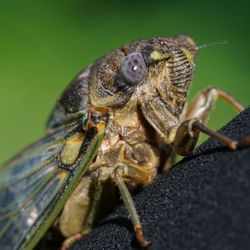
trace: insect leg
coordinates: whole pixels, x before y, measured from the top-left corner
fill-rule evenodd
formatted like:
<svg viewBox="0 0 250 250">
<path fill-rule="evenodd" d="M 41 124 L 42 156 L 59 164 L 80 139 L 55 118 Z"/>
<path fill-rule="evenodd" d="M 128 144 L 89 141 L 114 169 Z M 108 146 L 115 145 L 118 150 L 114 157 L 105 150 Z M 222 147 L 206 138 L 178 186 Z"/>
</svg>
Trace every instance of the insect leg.
<svg viewBox="0 0 250 250">
<path fill-rule="evenodd" d="M 242 111 L 246 108 L 242 105 L 234 98 L 229 94 L 223 90 L 214 88 L 208 88 L 198 93 L 198 94 L 193 100 L 190 105 L 184 117 L 185 120 L 190 120 L 188 119 L 196 118 L 198 119 L 205 124 L 206 123 L 211 112 L 218 98 L 221 98 L 225 100 L 239 111 Z"/>
<path fill-rule="evenodd" d="M 92 227 L 93 224 L 96 217 L 96 215 L 99 205 L 101 198 L 102 193 L 102 189 L 103 185 L 100 179 L 97 175 L 96 181 L 94 194 L 92 203 L 91 205 L 89 214 L 86 221 L 83 226 L 82 231 L 85 234 L 87 234 Z"/>
<path fill-rule="evenodd" d="M 60 250 L 68 250 L 73 243 L 78 240 L 80 240 L 85 236 L 81 233 L 79 233 L 70 237 L 65 240 L 64 241 L 62 245 Z"/>
<path fill-rule="evenodd" d="M 208 128 L 198 120 L 193 119 L 195 120 L 194 121 L 190 120 L 190 121 L 192 124 L 193 130 L 198 130 L 216 139 L 227 146 L 229 148 L 232 150 L 235 150 L 241 147 L 247 146 L 250 145 L 250 136 L 248 136 L 244 137 L 239 140 L 234 140 L 226 136 L 220 134 Z"/>
<path fill-rule="evenodd" d="M 139 216 L 137 212 L 133 201 L 130 193 L 126 185 L 123 180 L 123 179 L 118 170 L 116 173 L 115 180 L 121 194 L 122 200 L 123 200 L 131 218 L 132 223 L 133 223 L 137 241 L 139 242 L 141 246 L 145 247 L 149 245 L 151 243 L 145 239 L 143 234 L 142 227 Z"/>
<path fill-rule="evenodd" d="M 241 146 L 250 145 L 250 138 L 248 137 L 241 139 L 243 140 L 237 141 L 233 140 L 227 137 L 223 136 L 218 133 L 211 130 L 204 125 L 207 121 L 210 113 L 216 102 L 219 97 L 227 101 L 232 105 L 239 111 L 244 110 L 244 107 L 225 91 L 213 88 L 210 88 L 205 90 L 198 94 L 191 104 L 189 108 L 186 113 L 184 120 L 181 124 L 176 133 L 174 144 L 175 151 L 181 155 L 187 155 L 191 154 L 195 147 L 199 137 L 199 133 L 202 132 L 211 136 L 215 138 L 230 148 L 234 150 Z"/>
<path fill-rule="evenodd" d="M 167 152 L 163 152 L 162 155 L 163 155 L 165 159 L 164 158 L 163 164 L 160 164 L 163 166 L 161 170 L 160 168 L 160 171 L 165 172 L 166 172 L 170 169 L 172 168 L 176 161 L 176 152 L 174 150 L 172 146 L 169 146 L 166 151 Z"/>
</svg>

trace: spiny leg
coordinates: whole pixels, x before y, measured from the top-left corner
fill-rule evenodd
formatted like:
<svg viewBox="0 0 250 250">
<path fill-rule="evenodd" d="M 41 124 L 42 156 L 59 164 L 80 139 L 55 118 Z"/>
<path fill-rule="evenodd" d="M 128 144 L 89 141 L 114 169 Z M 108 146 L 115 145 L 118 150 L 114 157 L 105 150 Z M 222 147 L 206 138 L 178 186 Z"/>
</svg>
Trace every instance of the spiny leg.
<svg viewBox="0 0 250 250">
<path fill-rule="evenodd" d="M 243 146 L 250 145 L 250 137 L 246 137 L 238 141 L 232 139 L 222 135 L 208 128 L 204 125 L 207 121 L 210 113 L 216 102 L 219 97 L 226 100 L 232 105 L 239 111 L 244 110 L 244 107 L 239 103 L 229 94 L 222 90 L 217 89 L 213 88 L 210 88 L 204 91 L 203 91 L 194 99 L 186 113 L 185 120 L 181 124 L 176 133 L 174 144 L 175 151 L 181 155 L 188 155 L 192 153 L 197 143 L 199 137 L 199 133 L 202 132 L 211 136 L 215 138 L 233 150 Z"/>
<path fill-rule="evenodd" d="M 124 181 L 123 180 L 121 173 L 118 172 L 120 171 L 117 171 L 115 176 L 115 180 L 121 194 L 122 199 L 125 204 L 126 207 L 130 216 L 131 216 L 131 220 L 133 224 L 136 235 L 136 238 L 138 242 L 139 242 L 141 246 L 146 247 L 151 243 L 145 239 L 143 234 L 142 227 L 139 216 L 136 210 L 133 200 L 129 191 Z"/>
</svg>

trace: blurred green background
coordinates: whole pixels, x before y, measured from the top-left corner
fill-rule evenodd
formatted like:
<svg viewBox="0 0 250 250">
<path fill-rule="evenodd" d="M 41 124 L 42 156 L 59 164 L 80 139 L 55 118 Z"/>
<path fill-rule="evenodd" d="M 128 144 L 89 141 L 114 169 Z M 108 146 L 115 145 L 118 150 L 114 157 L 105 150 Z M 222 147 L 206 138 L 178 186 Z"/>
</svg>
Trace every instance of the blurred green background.
<svg viewBox="0 0 250 250">
<path fill-rule="evenodd" d="M 83 67 L 110 50 L 134 39 L 149 38 L 155 36 L 170 36 L 176 34 L 187 34 L 193 37 L 198 44 L 204 44 L 216 41 L 229 40 L 230 44 L 214 46 L 201 50 L 197 57 L 197 69 L 190 96 L 194 95 L 197 91 L 209 85 L 220 87 L 230 92 L 245 105 L 250 105 L 250 72 L 249 67 L 250 45 L 250 34 L 249 30 L 250 18 L 250 1 L 194 1 L 190 0 L 162 1 L 94 1 L 66 0 L 54 1 L 45 0 L 39 1 L 15 0 L 11 1 L 1 0 L 0 5 L 0 112 L 1 116 L 0 129 L 0 162 L 5 161 L 23 147 L 42 136 L 44 132 L 44 125 L 48 115 L 57 98 L 68 83 Z M 214 129 L 218 129 L 226 123 L 235 115 L 235 111 L 229 106 L 221 101 L 212 115 L 208 125 Z"/>
</svg>

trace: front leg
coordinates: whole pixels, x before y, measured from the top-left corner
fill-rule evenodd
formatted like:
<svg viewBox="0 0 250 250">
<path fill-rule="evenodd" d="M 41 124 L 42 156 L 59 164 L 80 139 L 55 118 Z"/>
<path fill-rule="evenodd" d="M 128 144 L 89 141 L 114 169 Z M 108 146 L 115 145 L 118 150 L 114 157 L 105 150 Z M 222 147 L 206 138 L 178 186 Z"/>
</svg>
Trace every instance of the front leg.
<svg viewBox="0 0 250 250">
<path fill-rule="evenodd" d="M 199 119 L 202 123 L 206 124 L 207 121 L 211 112 L 215 105 L 218 99 L 219 98 L 220 98 L 226 101 L 233 106 L 236 110 L 240 112 L 244 110 L 245 108 L 244 106 L 240 104 L 237 100 L 228 93 L 223 90 L 214 88 L 208 88 L 197 94 L 197 95 L 192 101 L 187 110 L 187 111 L 184 116 L 184 120 L 188 120 L 194 118 L 195 118 Z"/>
<path fill-rule="evenodd" d="M 210 113 L 219 97 L 227 101 L 232 105 L 239 111 L 244 110 L 244 107 L 233 98 L 232 96 L 225 92 L 225 91 L 213 88 L 210 88 L 198 94 L 191 104 L 184 117 L 183 121 L 179 127 L 176 133 L 175 138 L 173 145 L 176 153 L 184 156 L 188 155 L 192 153 L 197 143 L 199 136 L 200 132 L 207 134 L 215 138 L 224 144 L 231 149 L 234 150 L 242 146 L 250 145 L 250 137 L 243 138 L 239 141 L 236 141 L 229 138 L 211 130 L 205 126 L 206 123 L 209 117 Z"/>
</svg>

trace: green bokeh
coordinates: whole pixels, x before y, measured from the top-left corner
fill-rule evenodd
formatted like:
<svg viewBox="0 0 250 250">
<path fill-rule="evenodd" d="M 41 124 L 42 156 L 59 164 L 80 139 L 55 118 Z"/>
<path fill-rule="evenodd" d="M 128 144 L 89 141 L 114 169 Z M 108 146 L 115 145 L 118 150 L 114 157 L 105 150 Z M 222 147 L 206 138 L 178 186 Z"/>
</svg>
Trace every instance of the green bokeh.
<svg viewBox="0 0 250 250">
<path fill-rule="evenodd" d="M 82 1 L 78 0 L 66 1 L 51 1 L 47 0 L 39 1 L 15 0 L 11 1 L 4 0 L 0 1 L 0 112 L 1 116 L 0 129 L 0 162 L 4 161 L 23 147 L 43 135 L 44 125 L 50 110 L 60 93 L 80 69 L 105 53 L 131 40 L 156 36 L 170 36 L 174 34 L 187 34 L 191 36 L 200 44 L 216 41 L 229 40 L 229 44 L 210 47 L 199 51 L 197 58 L 197 69 L 191 92 L 191 96 L 199 90 L 209 85 L 217 86 L 230 92 L 243 103 L 248 105 L 250 101 L 250 78 L 249 61 L 250 49 L 249 14 L 250 4 L 246 1 L 222 1 L 218 3 L 211 1 L 138 1 Z M 234 110 L 223 102 L 219 102 L 208 125 L 214 129 L 218 129 L 235 115 Z"/>
</svg>

